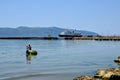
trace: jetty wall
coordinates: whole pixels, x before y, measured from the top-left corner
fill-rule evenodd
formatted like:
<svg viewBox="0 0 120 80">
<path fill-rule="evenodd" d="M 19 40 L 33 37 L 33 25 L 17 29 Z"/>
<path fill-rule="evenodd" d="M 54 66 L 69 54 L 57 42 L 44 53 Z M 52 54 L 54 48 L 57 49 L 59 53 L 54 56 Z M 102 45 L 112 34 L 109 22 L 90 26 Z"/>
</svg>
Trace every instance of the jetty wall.
<svg viewBox="0 0 120 80">
<path fill-rule="evenodd" d="M 103 41 L 120 41 L 120 36 L 98 36 L 94 37 L 90 36 L 92 37 L 83 36 L 81 37 L 63 37 L 63 39 L 68 40 L 90 40 Z M 46 37 L 0 37 L 0 39 L 36 39 L 49 40 L 58 40 L 62 38 L 60 37 L 54 37 L 48 36 Z"/>
<path fill-rule="evenodd" d="M 67 37 L 64 39 L 69 40 L 90 40 L 103 41 L 120 41 L 120 36 L 102 36 L 92 37 L 88 37 L 84 36 L 82 37 Z"/>
<path fill-rule="evenodd" d="M 0 39 L 36 39 L 49 40 L 58 40 L 58 37 L 51 37 L 47 36 L 49 37 L 0 37 Z"/>
</svg>

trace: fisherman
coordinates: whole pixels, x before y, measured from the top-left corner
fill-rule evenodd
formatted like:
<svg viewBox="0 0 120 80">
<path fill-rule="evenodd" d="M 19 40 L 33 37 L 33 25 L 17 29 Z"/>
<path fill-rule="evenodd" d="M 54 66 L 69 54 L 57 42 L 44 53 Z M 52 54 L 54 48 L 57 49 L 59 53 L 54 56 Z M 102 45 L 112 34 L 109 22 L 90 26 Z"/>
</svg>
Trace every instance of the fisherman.
<svg viewBox="0 0 120 80">
<path fill-rule="evenodd" d="M 29 54 L 29 50 L 32 50 L 32 48 L 30 44 L 29 43 L 26 47 L 26 55 L 28 55 Z"/>
<path fill-rule="evenodd" d="M 30 44 L 27 45 L 27 50 L 32 50 L 32 48 Z"/>
</svg>

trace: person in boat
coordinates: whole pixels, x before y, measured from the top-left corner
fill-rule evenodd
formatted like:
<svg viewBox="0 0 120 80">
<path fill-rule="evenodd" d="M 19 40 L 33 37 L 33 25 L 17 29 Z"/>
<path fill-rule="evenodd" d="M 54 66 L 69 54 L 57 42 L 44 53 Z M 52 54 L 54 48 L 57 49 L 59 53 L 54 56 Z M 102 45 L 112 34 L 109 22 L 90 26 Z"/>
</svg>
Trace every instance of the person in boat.
<svg viewBox="0 0 120 80">
<path fill-rule="evenodd" d="M 30 44 L 28 44 L 27 47 L 28 50 L 32 50 L 32 48 Z"/>
<path fill-rule="evenodd" d="M 32 48 L 30 44 L 29 43 L 26 47 L 27 51 L 26 49 L 26 54 L 29 54 L 29 50 L 32 50 Z"/>
</svg>

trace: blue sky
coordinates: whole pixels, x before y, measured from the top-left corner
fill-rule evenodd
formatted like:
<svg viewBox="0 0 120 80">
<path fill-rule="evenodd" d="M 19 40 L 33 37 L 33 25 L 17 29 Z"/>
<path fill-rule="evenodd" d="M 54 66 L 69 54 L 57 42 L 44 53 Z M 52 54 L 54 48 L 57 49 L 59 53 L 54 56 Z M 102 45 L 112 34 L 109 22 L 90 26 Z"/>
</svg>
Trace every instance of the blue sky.
<svg viewBox="0 0 120 80">
<path fill-rule="evenodd" d="M 103 35 L 120 35 L 120 0 L 0 0 L 0 27 L 12 27 L 12 28 L 21 26 L 38 27 L 50 27 L 54 26 L 64 28 L 76 29 L 81 30 L 86 30 L 96 32 Z"/>
</svg>

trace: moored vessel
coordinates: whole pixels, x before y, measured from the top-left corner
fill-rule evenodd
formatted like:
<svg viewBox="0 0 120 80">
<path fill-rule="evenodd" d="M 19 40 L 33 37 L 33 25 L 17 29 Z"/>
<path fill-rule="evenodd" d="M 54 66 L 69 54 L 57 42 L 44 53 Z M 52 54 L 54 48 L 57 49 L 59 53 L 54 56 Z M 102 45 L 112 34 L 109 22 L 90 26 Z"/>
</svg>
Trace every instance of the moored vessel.
<svg viewBox="0 0 120 80">
<path fill-rule="evenodd" d="M 60 37 L 82 37 L 81 33 L 79 32 L 81 31 L 73 30 L 67 30 L 65 31 L 60 33 L 59 36 Z"/>
</svg>

